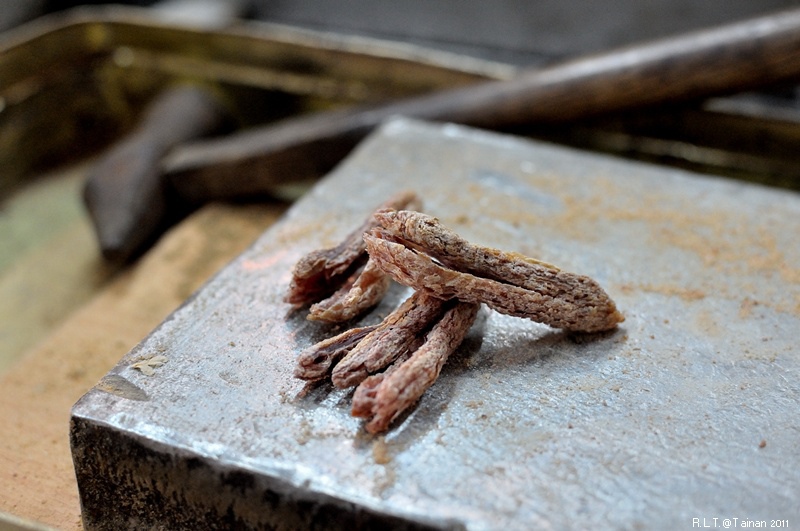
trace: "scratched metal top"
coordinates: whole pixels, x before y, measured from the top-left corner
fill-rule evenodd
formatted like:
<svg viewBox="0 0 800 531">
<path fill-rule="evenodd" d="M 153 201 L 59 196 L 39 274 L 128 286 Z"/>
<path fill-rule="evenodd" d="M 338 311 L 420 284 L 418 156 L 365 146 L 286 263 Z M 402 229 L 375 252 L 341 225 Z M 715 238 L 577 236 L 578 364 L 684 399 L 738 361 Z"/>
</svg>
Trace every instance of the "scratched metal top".
<svg viewBox="0 0 800 531">
<path fill-rule="evenodd" d="M 382 512 L 470 529 L 593 528 L 689 528 L 694 518 L 787 519 L 800 524 L 800 346 L 800 195 L 593 155 L 459 127 L 398 120 L 384 126 L 288 212 L 287 216 L 156 330 L 76 405 L 73 415 L 127 434 L 155 448 L 196 456 L 256 475 L 282 478 L 307 497 L 322 493 Z M 302 383 L 291 378 L 298 351 L 331 333 L 329 328 L 288 314 L 282 299 L 292 264 L 306 251 L 335 243 L 377 205 L 398 189 L 416 189 L 425 199 L 424 209 L 472 241 L 520 252 L 596 278 L 616 301 L 627 318 L 618 331 L 599 337 L 573 338 L 542 325 L 487 312 L 414 410 L 383 437 L 369 437 L 349 414 L 350 394 L 324 386 L 301 398 Z M 148 377 L 131 365 L 155 356 L 166 356 L 167 362 Z M 363 321 L 374 321 L 407 294 L 395 288 L 387 301 Z"/>
</svg>

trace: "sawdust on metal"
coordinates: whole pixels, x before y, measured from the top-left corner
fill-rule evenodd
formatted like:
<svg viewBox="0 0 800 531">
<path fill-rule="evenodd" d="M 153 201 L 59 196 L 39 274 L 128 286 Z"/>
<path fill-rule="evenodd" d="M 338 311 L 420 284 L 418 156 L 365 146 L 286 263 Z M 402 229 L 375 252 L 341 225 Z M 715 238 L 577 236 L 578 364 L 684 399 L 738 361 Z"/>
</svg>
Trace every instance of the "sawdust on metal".
<svg viewBox="0 0 800 531">
<path fill-rule="evenodd" d="M 87 528 L 158 525 L 176 528 L 206 525 L 290 528 L 368 526 L 486 529 L 586 528 L 690 528 L 695 518 L 786 519 L 799 523 L 800 357 L 796 334 L 800 327 L 800 197 L 796 194 L 593 155 L 449 125 L 434 125 L 400 119 L 386 124 L 289 211 L 286 216 L 123 359 L 109 375 L 137 392 L 112 393 L 101 383 L 74 406 L 70 437 Z M 382 437 L 370 437 L 349 413 L 349 394 L 323 385 L 303 394 L 303 383 L 292 378 L 296 354 L 339 329 L 291 313 L 282 300 L 293 263 L 306 251 L 335 243 L 379 203 L 399 189 L 415 189 L 425 200 L 424 209 L 473 242 L 520 252 L 595 278 L 617 302 L 627 319 L 617 331 L 597 336 L 572 336 L 529 321 L 486 313 L 415 408 Z M 376 322 L 408 293 L 398 286 L 362 323 Z M 131 364 L 157 355 L 170 359 L 148 376 Z"/>
</svg>

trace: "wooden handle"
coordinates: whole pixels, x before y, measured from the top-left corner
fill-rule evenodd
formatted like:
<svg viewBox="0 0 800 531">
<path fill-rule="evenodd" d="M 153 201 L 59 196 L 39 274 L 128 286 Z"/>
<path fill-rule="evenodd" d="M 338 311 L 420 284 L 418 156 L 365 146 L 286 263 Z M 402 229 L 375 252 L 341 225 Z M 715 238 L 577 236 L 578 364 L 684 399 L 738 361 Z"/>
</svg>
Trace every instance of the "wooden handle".
<svg viewBox="0 0 800 531">
<path fill-rule="evenodd" d="M 504 127 L 535 122 L 562 122 L 616 111 L 634 109 L 668 102 L 673 103 L 757 88 L 800 77 L 800 9 L 781 13 L 721 27 L 616 50 L 567 62 L 537 71 L 527 72 L 512 80 L 488 83 L 452 92 L 448 95 L 440 94 L 410 105 L 409 112 L 418 104 L 424 118 L 445 119 L 482 127 Z"/>
<path fill-rule="evenodd" d="M 165 171 L 180 194 L 195 201 L 263 193 L 278 182 L 286 182 L 287 178 L 317 176 L 327 171 L 365 135 L 382 121 L 393 115 L 402 115 L 424 119 L 449 121 L 485 128 L 502 128 L 529 123 L 562 122 L 590 116 L 669 102 L 678 102 L 752 89 L 800 77 L 800 9 L 776 14 L 574 60 L 539 70 L 524 73 L 513 80 L 488 82 L 401 101 L 375 108 L 304 116 L 216 140 L 181 147 L 165 160 Z"/>
</svg>

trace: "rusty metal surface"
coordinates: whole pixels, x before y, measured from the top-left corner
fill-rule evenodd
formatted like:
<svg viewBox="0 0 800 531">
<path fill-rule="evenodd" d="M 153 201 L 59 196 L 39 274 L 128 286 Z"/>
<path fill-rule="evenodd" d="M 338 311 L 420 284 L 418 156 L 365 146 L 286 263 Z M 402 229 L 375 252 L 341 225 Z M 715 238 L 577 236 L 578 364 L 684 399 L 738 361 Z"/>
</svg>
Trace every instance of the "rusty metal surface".
<svg viewBox="0 0 800 531">
<path fill-rule="evenodd" d="M 687 529 L 695 518 L 799 519 L 800 351 L 796 339 L 800 324 L 800 197 L 796 194 L 588 154 L 459 127 L 398 120 L 385 125 L 290 210 L 282 220 L 148 337 L 74 407 L 70 437 L 87 528 L 153 525 L 188 528 L 198 523 L 293 528 L 388 524 L 473 529 L 602 528 Z M 527 254 L 598 279 L 627 317 L 619 331 L 596 337 L 573 337 L 534 323 L 487 312 L 416 408 L 383 437 L 369 437 L 349 414 L 349 393 L 323 386 L 302 397 L 302 383 L 291 378 L 295 354 L 332 331 L 293 314 L 281 300 L 293 262 L 306 251 L 335 243 L 391 192 L 411 187 L 425 197 L 425 210 L 473 241 Z M 406 294 L 400 287 L 366 321 L 375 321 Z M 150 360 L 152 376 L 133 367 Z"/>
</svg>

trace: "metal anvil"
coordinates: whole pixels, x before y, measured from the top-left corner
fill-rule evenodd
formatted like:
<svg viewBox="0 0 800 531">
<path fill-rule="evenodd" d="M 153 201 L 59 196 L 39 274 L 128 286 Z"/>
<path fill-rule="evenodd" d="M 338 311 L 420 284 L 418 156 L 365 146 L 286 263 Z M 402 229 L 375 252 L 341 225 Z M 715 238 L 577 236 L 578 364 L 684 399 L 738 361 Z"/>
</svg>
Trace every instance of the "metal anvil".
<svg viewBox="0 0 800 531">
<path fill-rule="evenodd" d="M 397 120 L 387 123 L 289 210 L 285 217 L 163 323 L 74 406 L 70 436 L 86 528 L 252 528 L 256 529 L 385 528 L 489 529 L 687 527 L 698 517 L 745 514 L 749 518 L 800 518 L 797 448 L 800 356 L 795 337 L 799 327 L 800 199 L 796 194 L 560 148 L 457 126 Z M 419 403 L 383 436 L 371 437 L 349 411 L 350 393 L 322 385 L 308 392 L 292 375 L 297 353 L 337 329 L 310 321 L 282 301 L 292 266 L 304 252 L 334 244 L 385 198 L 402 189 L 414 189 L 424 200 L 424 209 L 471 241 L 532 256 L 596 279 L 615 300 L 627 319 L 617 331 L 597 336 L 573 336 L 537 323 L 487 312 Z M 399 284 L 362 323 L 375 322 L 408 294 Z"/>
</svg>

